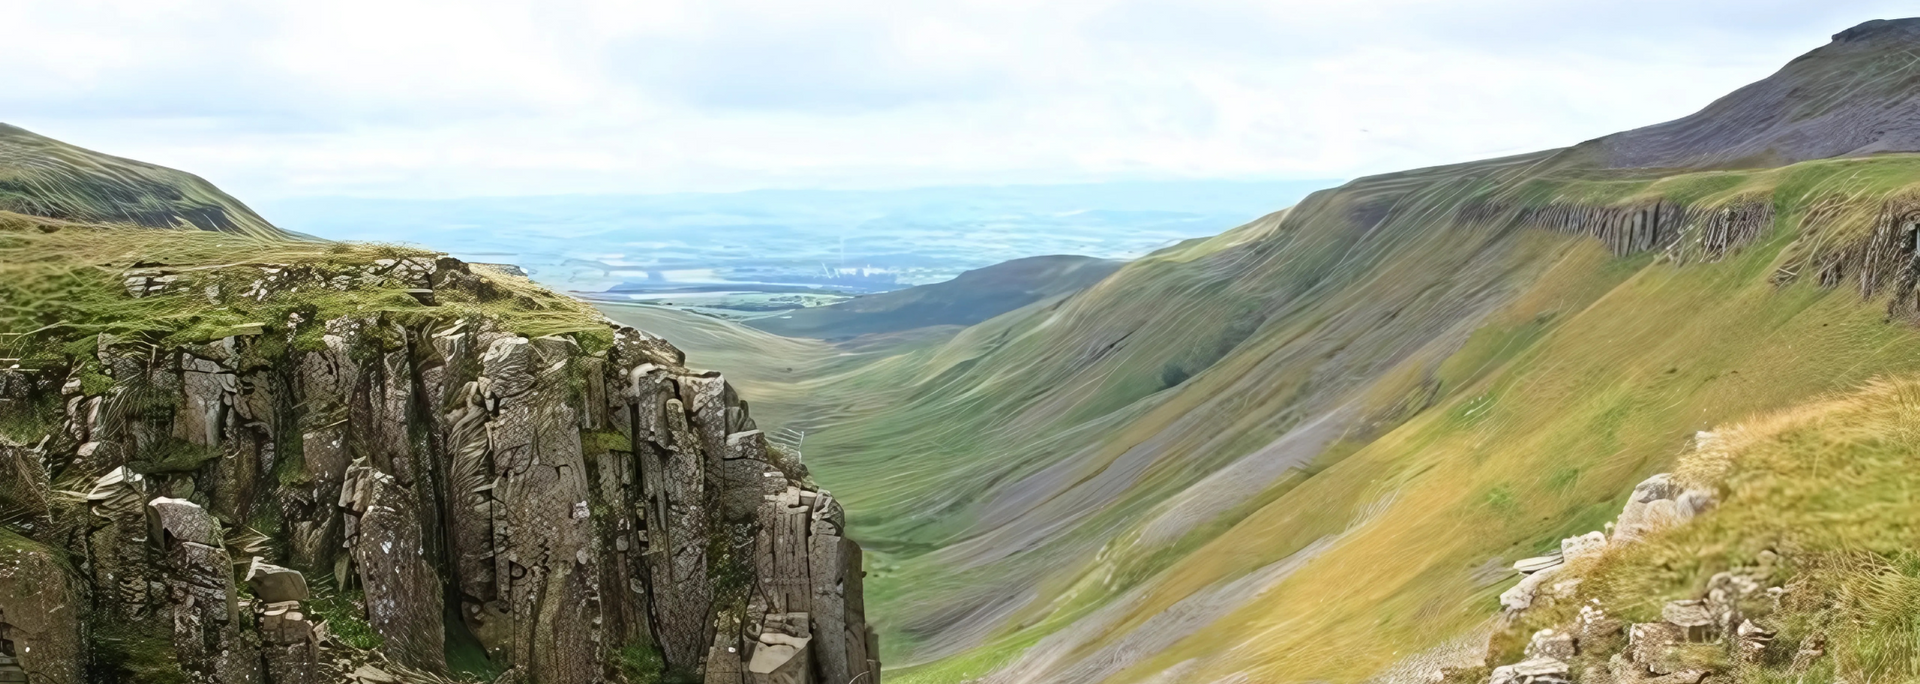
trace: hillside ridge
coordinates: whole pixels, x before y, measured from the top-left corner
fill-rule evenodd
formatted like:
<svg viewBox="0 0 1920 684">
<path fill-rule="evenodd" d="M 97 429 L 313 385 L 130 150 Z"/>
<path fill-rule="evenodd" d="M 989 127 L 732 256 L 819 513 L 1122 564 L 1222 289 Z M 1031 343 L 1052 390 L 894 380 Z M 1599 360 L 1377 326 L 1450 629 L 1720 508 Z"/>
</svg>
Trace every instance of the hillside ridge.
<svg viewBox="0 0 1920 684">
<path fill-rule="evenodd" d="M 1920 151 L 1920 65 L 1909 52 L 1920 40 L 1920 18 L 1869 21 L 1835 34 L 1831 42 L 1793 60 L 1776 73 L 1714 101 L 1699 112 L 1677 120 L 1602 137 L 1581 147 L 1595 147 L 1605 166 L 1616 168 L 1728 168 L 1776 166 L 1810 160 L 1881 153 Z"/>
<path fill-rule="evenodd" d="M 109 155 L 71 145 L 0 122 L 0 210 L 35 216 L 89 223 L 127 224 L 152 228 L 193 229 L 241 234 L 263 238 L 307 238 L 275 227 L 245 205 L 196 175 L 156 165 Z"/>
<path fill-rule="evenodd" d="M 1123 265 L 1121 261 L 1074 255 L 1048 255 L 1016 259 L 964 272 L 950 280 L 856 298 L 826 306 L 801 309 L 774 316 L 749 319 L 747 325 L 785 336 L 839 339 L 932 327 L 971 325 L 1018 308 L 1080 290 L 1106 277 Z"/>
<path fill-rule="evenodd" d="M 1612 519 L 1635 484 L 1662 470 L 1693 434 L 1893 374 L 1920 372 L 1920 262 L 1910 238 L 1920 221 L 1920 157 L 1904 151 L 1920 130 L 1902 42 L 1913 21 L 1868 24 L 1693 116 L 1564 149 L 1364 177 L 1212 238 L 1186 242 L 1131 262 L 1095 285 L 1053 302 L 1009 312 L 935 340 L 919 339 L 791 364 L 775 358 L 750 389 L 805 430 L 809 468 L 859 506 L 852 533 L 876 553 L 869 589 L 898 682 L 941 682 L 1434 681 L 1440 662 L 1518 654 L 1488 647 L 1513 564 Z M 1865 90 L 1823 77 L 1850 71 L 1867 76 Z M 1849 122 L 1885 123 L 1859 144 Z"/>
</svg>

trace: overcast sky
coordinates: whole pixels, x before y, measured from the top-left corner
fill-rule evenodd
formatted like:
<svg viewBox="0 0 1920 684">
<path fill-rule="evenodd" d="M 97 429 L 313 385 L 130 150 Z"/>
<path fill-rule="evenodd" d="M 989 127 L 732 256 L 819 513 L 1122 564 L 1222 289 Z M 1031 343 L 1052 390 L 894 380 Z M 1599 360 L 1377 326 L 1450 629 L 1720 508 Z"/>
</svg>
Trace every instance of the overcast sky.
<svg viewBox="0 0 1920 684">
<path fill-rule="evenodd" d="M 1920 13 L 1913 3 L 1870 0 L 1449 0 L 1090 0 L 884 0 L 362 1 L 288 2 L 0 0 L 0 119 L 83 146 L 197 172 L 247 200 L 320 195 L 411 197 L 1024 183 L 1177 178 L 1336 178 L 1559 146 L 1689 113 L 1863 20 Z"/>
</svg>

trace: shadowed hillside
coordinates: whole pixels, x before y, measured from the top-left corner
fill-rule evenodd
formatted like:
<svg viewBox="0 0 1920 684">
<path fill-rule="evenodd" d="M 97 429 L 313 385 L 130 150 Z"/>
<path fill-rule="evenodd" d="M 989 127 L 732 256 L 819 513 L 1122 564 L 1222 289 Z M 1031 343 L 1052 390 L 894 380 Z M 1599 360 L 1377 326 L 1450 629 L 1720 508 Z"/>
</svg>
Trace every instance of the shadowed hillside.
<svg viewBox="0 0 1920 684">
<path fill-rule="evenodd" d="M 896 332 L 942 325 L 971 325 L 1034 302 L 1074 292 L 1096 282 L 1118 269 L 1123 262 L 1070 255 L 1054 255 L 1017 259 L 963 273 L 951 280 L 858 298 L 828 306 L 802 309 L 776 316 L 749 320 L 747 325 L 785 336 L 842 339 L 870 334 Z"/>
<path fill-rule="evenodd" d="M 0 210 L 35 216 L 91 223 L 129 224 L 160 228 L 181 228 L 236 233 L 256 237 L 291 237 L 227 194 L 197 176 L 164 167 L 102 154 L 53 140 L 13 126 L 0 123 Z"/>
<path fill-rule="evenodd" d="M 1697 432 L 1920 367 L 1920 262 L 1912 237 L 1920 221 L 1920 155 L 1920 122 L 1907 117 L 1914 73 L 1905 21 L 1850 30 L 1773 77 L 1684 120 L 1561 150 L 1363 178 L 1221 235 L 1156 252 L 1077 293 L 1020 308 L 944 337 L 853 349 L 743 391 L 759 405 L 786 405 L 807 432 L 805 459 L 814 474 L 861 512 L 852 534 L 875 551 L 868 592 L 889 645 L 890 682 L 1220 682 L 1359 681 L 1390 672 L 1422 682 L 1485 657 L 1514 560 L 1542 554 L 1612 518 L 1636 483 L 1666 468 Z M 1872 140 L 1834 140 L 1865 121 Z"/>
</svg>

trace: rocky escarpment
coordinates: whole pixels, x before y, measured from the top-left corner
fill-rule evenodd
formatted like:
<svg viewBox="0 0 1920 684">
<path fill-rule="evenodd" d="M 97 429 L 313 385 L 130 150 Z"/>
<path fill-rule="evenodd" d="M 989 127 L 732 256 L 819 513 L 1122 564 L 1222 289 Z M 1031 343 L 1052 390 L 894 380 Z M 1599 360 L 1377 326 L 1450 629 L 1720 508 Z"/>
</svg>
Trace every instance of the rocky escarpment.
<svg viewBox="0 0 1920 684">
<path fill-rule="evenodd" d="M 1465 205 L 1455 213 L 1461 222 L 1511 225 L 1586 236 L 1602 242 L 1617 257 L 1652 251 L 1671 263 L 1717 262 L 1771 234 L 1776 224 L 1775 198 L 1757 197 L 1696 207 L 1671 200 L 1633 201 L 1609 204 L 1559 202 L 1531 206 L 1487 201 Z M 1807 234 L 1795 243 L 1771 279 L 1778 286 L 1809 278 L 1824 288 L 1850 287 L 1865 299 L 1887 296 L 1889 315 L 1920 322 L 1920 198 L 1903 191 L 1868 204 L 1838 194 L 1816 202 L 1799 220 Z"/>
<path fill-rule="evenodd" d="M 452 259 L 408 255 L 349 268 L 301 263 L 259 263 L 203 268 L 146 266 L 126 273 L 124 299 L 276 313 L 208 336 L 202 328 L 127 335 L 22 336 L 56 348 L 0 374 L 0 543 L 0 682 L 159 681 L 239 683 L 440 681 L 449 678 L 548 683 L 627 681 L 662 674 L 711 682 L 877 682 L 877 649 L 863 612 L 861 549 L 845 536 L 843 507 L 809 480 L 798 460 L 770 447 L 742 400 L 720 374 L 687 369 L 682 352 L 652 334 L 603 322 L 556 334 L 529 334 L 520 319 L 446 301 L 518 307 L 526 289 Z"/>
<path fill-rule="evenodd" d="M 1519 226 L 1587 236 L 1600 241 L 1617 257 L 1660 249 L 1675 262 L 1716 261 L 1759 239 L 1774 227 L 1775 207 L 1768 198 L 1757 198 L 1708 207 L 1694 207 L 1668 200 L 1598 204 L 1575 202 L 1555 202 L 1539 205 L 1520 205 L 1498 202 L 1481 202 L 1464 205 L 1456 212 L 1459 220 L 1472 223 L 1497 223 L 1509 221 Z"/>
</svg>

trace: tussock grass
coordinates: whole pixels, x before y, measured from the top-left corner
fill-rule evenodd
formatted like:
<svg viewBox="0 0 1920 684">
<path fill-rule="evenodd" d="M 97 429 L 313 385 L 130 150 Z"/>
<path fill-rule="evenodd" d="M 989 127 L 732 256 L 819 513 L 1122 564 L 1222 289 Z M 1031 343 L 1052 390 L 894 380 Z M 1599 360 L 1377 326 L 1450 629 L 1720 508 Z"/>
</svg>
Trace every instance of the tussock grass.
<svg viewBox="0 0 1920 684">
<path fill-rule="evenodd" d="M 1605 556 L 1582 585 L 1582 600 L 1595 597 L 1630 620 L 1653 620 L 1663 601 L 1701 596 L 1708 574 L 1754 565 L 1764 551 L 1782 558 L 1771 579 L 1788 587 L 1777 612 L 1762 618 L 1781 632 L 1761 663 L 1733 668 L 1739 681 L 1906 681 L 1920 680 L 1920 538 L 1920 503 L 1913 496 L 1920 483 L 1920 379 L 1873 380 L 1862 387 L 1713 430 L 1713 437 L 1679 459 L 1675 475 L 1697 486 L 1712 486 L 1721 492 L 1721 506 L 1693 522 Z M 1828 656 L 1807 672 L 1793 670 L 1793 655 L 1809 644 L 1823 648 Z"/>
<path fill-rule="evenodd" d="M 477 270 L 474 274 L 488 283 L 494 296 L 480 297 L 449 290 L 438 294 L 439 306 L 427 307 L 409 295 L 404 284 L 356 285 L 344 291 L 318 287 L 280 289 L 258 299 L 234 296 L 265 276 L 262 267 L 299 266 L 326 275 L 357 275 L 374 260 L 410 257 L 433 259 L 435 253 L 388 244 L 330 243 L 196 230 L 170 230 L 78 224 L 0 212 L 0 336 L 0 354 L 28 362 L 54 362 L 71 352 L 90 352 L 93 338 L 102 333 L 164 345 L 203 342 L 232 334 L 241 325 L 260 323 L 270 332 L 292 332 L 288 318 L 297 312 L 308 323 L 342 315 L 385 316 L 399 321 L 491 316 L 510 329 L 531 336 L 576 333 L 586 342 L 611 340 L 597 313 L 581 302 L 541 288 L 526 279 Z M 127 293 L 122 276 L 130 269 L 158 267 L 191 272 L 196 286 L 171 288 L 163 294 L 136 298 Z M 224 294 L 209 297 L 207 288 L 219 288 Z"/>
</svg>

